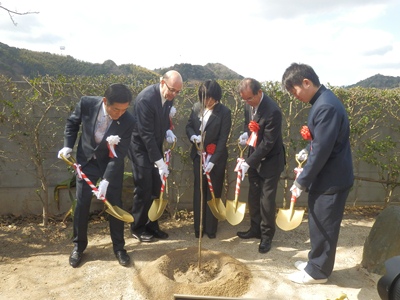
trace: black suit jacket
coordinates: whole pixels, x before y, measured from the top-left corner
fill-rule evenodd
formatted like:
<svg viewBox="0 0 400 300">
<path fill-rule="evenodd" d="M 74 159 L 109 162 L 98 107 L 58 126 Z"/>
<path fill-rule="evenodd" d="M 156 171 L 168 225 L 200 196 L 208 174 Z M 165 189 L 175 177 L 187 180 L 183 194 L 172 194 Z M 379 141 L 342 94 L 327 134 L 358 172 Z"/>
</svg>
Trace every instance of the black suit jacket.
<svg viewBox="0 0 400 300">
<path fill-rule="evenodd" d="M 154 162 L 164 157 L 162 147 L 166 133 L 170 126 L 169 113 L 174 101 L 166 101 L 162 107 L 160 89 L 160 84 L 158 83 L 147 87 L 139 93 L 134 102 L 133 109 L 133 113 L 136 120 L 132 135 L 131 143 L 128 154 L 132 162 L 140 166 L 149 168 L 154 166 Z"/>
<path fill-rule="evenodd" d="M 220 103 L 215 105 L 215 106 L 208 120 L 205 128 L 204 149 L 210 144 L 216 144 L 216 150 L 209 161 L 217 165 L 219 161 L 226 161 L 228 154 L 227 148 L 226 146 L 231 126 L 231 111 L 227 107 Z M 199 116 L 200 106 L 199 103 L 194 106 L 186 126 L 186 133 L 189 140 L 194 135 L 200 135 L 200 128 L 201 122 Z M 197 149 L 193 144 L 190 155 L 193 160 L 197 153 Z"/>
<path fill-rule="evenodd" d="M 261 176 L 266 177 L 274 175 L 278 172 L 279 174 L 283 171 L 285 162 L 285 154 L 282 136 L 282 114 L 279 107 L 271 98 L 264 94 L 261 102 L 254 117 L 254 121 L 258 123 L 260 127 L 258 134 L 257 143 L 255 149 L 253 147 L 249 147 L 249 155 L 246 160 L 250 167 L 257 169 Z M 245 126 L 244 130 L 250 135 L 251 133 L 248 128 L 248 125 L 251 120 L 252 115 L 250 106 L 246 103 L 245 108 Z"/>
<path fill-rule="evenodd" d="M 85 96 L 80 99 L 73 112 L 67 120 L 64 135 L 64 147 L 73 148 L 81 126 L 81 134 L 79 140 L 77 151 L 77 161 L 83 168 L 87 162 L 95 156 L 103 174 L 102 178 L 106 179 L 111 183 L 114 178 L 121 178 L 120 174 L 124 167 L 124 159 L 127 153 L 134 124 L 134 118 L 129 112 L 125 112 L 118 120 L 112 122 L 108 130 L 105 134 L 101 143 L 97 145 L 94 137 L 96 121 L 103 102 L 102 101 L 103 97 L 91 96 Z M 110 158 L 106 138 L 111 135 L 118 135 L 121 139 L 117 146 L 116 144 L 115 151 L 118 157 Z"/>
</svg>

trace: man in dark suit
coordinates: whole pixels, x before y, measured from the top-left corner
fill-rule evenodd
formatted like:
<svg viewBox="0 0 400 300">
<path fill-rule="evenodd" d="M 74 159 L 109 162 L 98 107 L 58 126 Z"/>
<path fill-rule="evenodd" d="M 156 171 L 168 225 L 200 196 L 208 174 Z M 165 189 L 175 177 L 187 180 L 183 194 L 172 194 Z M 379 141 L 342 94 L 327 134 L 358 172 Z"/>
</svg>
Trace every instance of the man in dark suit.
<svg viewBox="0 0 400 300">
<path fill-rule="evenodd" d="M 294 63 L 286 69 L 282 79 L 282 86 L 301 102 L 308 103 L 312 105 L 308 118 L 308 132 L 307 139 L 311 140 L 309 146 L 298 154 L 299 160 L 304 160 L 303 154 L 308 154 L 307 163 L 295 181 L 291 189 L 293 195 L 299 197 L 303 190 L 308 190 L 308 214 L 311 249 L 308 255 L 308 262 L 302 261 L 295 262 L 295 267 L 300 271 L 290 275 L 289 279 L 295 283 L 306 284 L 325 283 L 332 272 L 334 265 L 337 243 L 347 197 L 352 186 L 354 178 L 353 174 L 352 157 L 349 138 L 350 128 L 346 110 L 341 102 L 332 91 L 321 85 L 318 77 L 314 70 L 308 65 Z"/>
<path fill-rule="evenodd" d="M 152 204 L 153 200 L 158 198 L 160 194 L 161 182 L 162 177 L 169 175 L 168 166 L 164 161 L 163 144 L 165 138 L 169 143 L 173 143 L 176 137 L 170 128 L 170 112 L 173 104 L 173 100 L 183 87 L 183 83 L 181 75 L 176 71 L 171 70 L 164 74 L 160 79 L 160 83 L 154 84 L 147 87 L 139 93 L 134 102 L 133 111 L 136 121 L 132 134 L 132 137 L 128 155 L 132 163 L 132 170 L 134 185 L 134 194 L 132 210 L 134 221 L 131 225 L 132 236 L 142 242 L 150 242 L 154 238 L 164 239 L 168 238 L 168 234 L 160 229 L 158 221 L 150 221 L 148 218 L 148 212 Z"/>
<path fill-rule="evenodd" d="M 244 175 L 248 170 L 249 186 L 248 203 L 251 222 L 249 231 L 236 233 L 242 239 L 257 238 L 261 239 L 259 246 L 259 253 L 266 253 L 271 250 L 271 245 L 276 229 L 275 223 L 276 205 L 275 199 L 280 175 L 284 168 L 285 160 L 285 154 L 282 137 L 282 116 L 281 111 L 277 104 L 269 97 L 263 93 L 260 83 L 254 79 L 250 78 L 246 78 L 241 81 L 238 88 L 241 97 L 245 103 L 245 132 L 240 136 L 239 141 L 242 145 L 248 143 L 249 145 L 249 155 L 241 165 L 242 171 Z"/>
<path fill-rule="evenodd" d="M 84 173 L 93 184 L 101 178 L 98 195 L 99 200 L 103 195 L 113 205 L 122 207 L 122 192 L 124 165 L 124 159 L 127 153 L 134 123 L 134 118 L 127 110 L 132 100 L 132 94 L 128 87 L 122 84 L 111 84 L 105 92 L 104 97 L 94 96 L 83 96 L 67 120 L 64 135 L 64 148 L 59 151 L 58 156 L 69 157 L 75 144 L 79 131 L 81 132 L 77 149 L 77 162 Z M 84 180 L 77 177 L 76 190 L 77 203 L 74 213 L 73 241 L 74 247 L 69 259 L 70 265 L 75 268 L 80 264 L 83 252 L 88 244 L 87 231 L 91 200 L 93 195 L 92 189 Z M 124 222 L 110 215 L 109 220 L 110 232 L 113 245 L 113 250 L 120 264 L 124 266 L 129 264 L 130 258 L 125 249 L 124 230 Z M 120 140 L 114 147 L 114 154 L 110 155 L 107 138 L 111 136 Z"/>
</svg>

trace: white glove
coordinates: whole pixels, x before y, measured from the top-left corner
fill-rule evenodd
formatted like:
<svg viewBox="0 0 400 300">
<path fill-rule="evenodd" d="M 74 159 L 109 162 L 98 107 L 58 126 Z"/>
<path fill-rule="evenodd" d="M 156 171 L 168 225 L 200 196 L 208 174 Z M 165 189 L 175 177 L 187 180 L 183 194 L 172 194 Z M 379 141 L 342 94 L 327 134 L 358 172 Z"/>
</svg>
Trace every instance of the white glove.
<svg viewBox="0 0 400 300">
<path fill-rule="evenodd" d="M 155 162 L 155 163 L 157 167 L 159 170 L 159 172 L 161 180 L 162 182 L 164 176 L 168 177 L 169 173 L 168 167 L 166 163 L 165 163 L 163 159 L 161 159 Z"/>
<path fill-rule="evenodd" d="M 293 193 L 291 194 L 297 198 L 300 197 L 300 196 L 302 192 L 303 191 L 299 188 L 294 184 L 293 184 L 291 188 L 290 187 L 290 191 Z"/>
<path fill-rule="evenodd" d="M 201 136 L 199 135 L 195 136 L 197 135 L 192 135 L 190 139 L 191 142 L 196 143 L 200 143 L 201 141 Z"/>
<path fill-rule="evenodd" d="M 246 143 L 248 139 L 248 134 L 247 132 L 243 132 L 245 133 L 241 134 L 238 140 L 239 140 L 239 144 L 242 146 L 246 145 Z"/>
<path fill-rule="evenodd" d="M 209 161 L 205 167 L 204 172 L 206 173 L 210 173 L 213 167 L 214 167 L 214 163 L 210 162 Z"/>
<path fill-rule="evenodd" d="M 171 131 L 170 129 L 166 131 L 166 138 L 167 142 L 171 144 L 175 142 L 176 141 L 176 137 L 172 131 L 172 129 Z"/>
<path fill-rule="evenodd" d="M 176 109 L 173 105 L 170 110 L 169 116 L 172 118 L 175 116 L 176 112 Z"/>
<path fill-rule="evenodd" d="M 244 161 L 243 161 L 240 166 L 242 173 L 242 181 L 244 180 L 245 176 L 245 175 L 247 172 L 250 166 Z"/>
<path fill-rule="evenodd" d="M 62 159 L 61 155 L 62 155 L 66 158 L 69 158 L 70 156 L 71 151 L 72 153 L 72 149 L 68 147 L 65 147 L 61 149 L 58 153 L 58 158 L 61 159 Z"/>
<path fill-rule="evenodd" d="M 104 180 L 101 180 L 98 187 L 98 191 L 94 191 L 95 196 L 96 194 L 97 199 L 101 200 L 102 199 L 106 197 L 106 194 L 109 183 L 106 179 L 102 179 Z"/>
<path fill-rule="evenodd" d="M 302 149 L 298 154 L 296 154 L 297 159 L 300 161 L 305 161 L 307 159 L 308 155 L 308 151 L 306 149 Z"/>
</svg>

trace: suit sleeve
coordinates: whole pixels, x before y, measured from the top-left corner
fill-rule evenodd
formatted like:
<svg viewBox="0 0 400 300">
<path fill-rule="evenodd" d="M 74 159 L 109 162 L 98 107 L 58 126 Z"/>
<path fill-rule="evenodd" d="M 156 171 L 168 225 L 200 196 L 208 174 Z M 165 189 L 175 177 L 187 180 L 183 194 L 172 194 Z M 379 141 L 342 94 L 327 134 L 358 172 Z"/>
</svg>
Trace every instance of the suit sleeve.
<svg viewBox="0 0 400 300">
<path fill-rule="evenodd" d="M 304 166 L 303 171 L 295 182 L 296 185 L 303 190 L 309 187 L 316 177 L 320 172 L 328 160 L 331 154 L 339 133 L 340 127 L 340 119 L 337 115 L 336 109 L 332 106 L 326 105 L 320 108 L 316 113 L 312 121 L 314 123 L 309 127 L 314 129 L 312 133 L 313 139 L 310 145 L 310 149 L 306 165 Z"/>
<path fill-rule="evenodd" d="M 82 120 L 82 115 L 81 113 L 82 109 L 81 104 L 82 106 L 82 97 L 79 102 L 76 105 L 74 110 L 70 116 L 67 119 L 64 132 L 64 147 L 66 147 L 73 148 L 75 144 L 80 128 L 80 127 Z"/>
<path fill-rule="evenodd" d="M 221 126 L 219 130 L 219 136 L 216 145 L 216 149 L 210 160 L 212 163 L 217 164 L 226 150 L 226 146 L 228 139 L 231 127 L 231 111 L 226 108 L 222 110 L 221 119 Z"/>
</svg>

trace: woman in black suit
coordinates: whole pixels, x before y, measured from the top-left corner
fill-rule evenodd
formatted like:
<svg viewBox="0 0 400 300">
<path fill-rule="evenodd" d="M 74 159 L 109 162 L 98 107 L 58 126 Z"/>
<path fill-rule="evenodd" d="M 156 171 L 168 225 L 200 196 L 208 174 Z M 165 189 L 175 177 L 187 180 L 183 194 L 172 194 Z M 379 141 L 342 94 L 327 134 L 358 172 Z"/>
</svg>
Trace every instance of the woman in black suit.
<svg viewBox="0 0 400 300">
<path fill-rule="evenodd" d="M 193 199 L 194 221 L 195 236 L 199 238 L 200 232 L 200 207 L 201 203 L 200 190 L 200 161 L 202 152 L 206 152 L 203 165 L 202 191 L 204 199 L 202 208 L 203 212 L 203 232 L 207 234 L 209 238 L 215 238 L 217 230 L 218 220 L 212 213 L 206 202 L 211 199 L 211 195 L 206 177 L 205 172 L 209 173 L 216 198 L 220 198 L 222 193 L 226 164 L 228 156 L 228 152 L 226 146 L 231 127 L 231 112 L 227 107 L 220 103 L 222 96 L 222 90 L 219 84 L 214 80 L 208 80 L 200 85 L 198 92 L 199 102 L 195 103 L 186 126 L 186 132 L 187 136 L 193 144 L 190 155 L 193 161 L 194 181 L 194 195 Z M 201 139 L 203 139 L 203 149 L 199 150 L 197 149 L 201 144 Z"/>
</svg>

